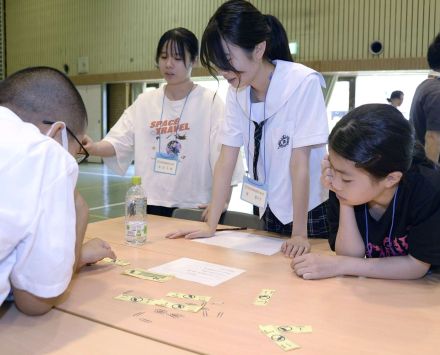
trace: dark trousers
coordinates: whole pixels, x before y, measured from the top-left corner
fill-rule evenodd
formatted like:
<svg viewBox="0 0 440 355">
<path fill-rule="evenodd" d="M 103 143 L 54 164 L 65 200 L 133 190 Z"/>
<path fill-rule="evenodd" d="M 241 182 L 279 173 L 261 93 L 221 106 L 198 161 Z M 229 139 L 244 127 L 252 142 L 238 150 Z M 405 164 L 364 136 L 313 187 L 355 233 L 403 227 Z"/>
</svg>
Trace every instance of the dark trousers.
<svg viewBox="0 0 440 355">
<path fill-rule="evenodd" d="M 147 208 L 147 214 L 160 215 L 160 216 L 171 217 L 173 212 L 176 208 L 174 207 L 167 207 L 152 205 L 148 205 Z"/>
</svg>

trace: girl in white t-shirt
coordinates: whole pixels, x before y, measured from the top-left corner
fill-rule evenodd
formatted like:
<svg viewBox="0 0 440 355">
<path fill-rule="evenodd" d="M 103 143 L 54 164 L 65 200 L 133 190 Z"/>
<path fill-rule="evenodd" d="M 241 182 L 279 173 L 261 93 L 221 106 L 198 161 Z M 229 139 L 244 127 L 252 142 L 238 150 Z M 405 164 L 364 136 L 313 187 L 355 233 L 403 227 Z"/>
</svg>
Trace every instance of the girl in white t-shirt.
<svg viewBox="0 0 440 355">
<path fill-rule="evenodd" d="M 207 225 L 203 230 L 175 232 L 167 237 L 174 238 L 180 237 L 193 238 L 213 236 L 216 228 L 240 147 L 244 146 L 250 176 L 245 178 L 241 197 L 260 207 L 260 215 L 264 220 L 267 230 L 290 235 L 290 239 L 283 244 L 282 250 L 287 256 L 294 257 L 310 251 L 308 236 L 328 236 L 325 202 L 329 193 L 320 184 L 320 163 L 325 154 L 328 130 L 325 106 L 321 89 L 324 82 L 320 74 L 307 67 L 292 62 L 285 30 L 275 17 L 262 14 L 248 1 L 234 0 L 222 4 L 210 20 L 203 34 L 201 49 L 201 62 L 214 75 L 219 72 L 231 85 L 227 96 L 225 120 L 221 131 L 220 140 L 223 145 L 215 171 L 213 198 Z"/>
<path fill-rule="evenodd" d="M 166 85 L 156 90 L 141 94 L 131 106 L 125 110 L 122 116 L 102 141 L 94 143 L 88 137 L 85 147 L 93 155 L 104 157 L 105 164 L 118 173 L 123 175 L 133 160 L 135 161 L 135 174 L 142 176 L 142 183 L 147 195 L 148 213 L 170 216 L 175 208 L 195 208 L 210 203 L 214 165 L 220 152 L 220 145 L 217 141 L 218 125 L 224 114 L 224 104 L 215 93 L 193 83 L 191 79 L 191 72 L 198 56 L 198 41 L 193 33 L 183 28 L 175 28 L 164 33 L 157 44 L 156 62 L 161 74 L 166 81 Z M 242 167 L 240 161 L 237 166 L 237 178 L 232 181 L 233 185 L 239 182 Z M 227 193 L 230 197 L 230 186 Z"/>
</svg>

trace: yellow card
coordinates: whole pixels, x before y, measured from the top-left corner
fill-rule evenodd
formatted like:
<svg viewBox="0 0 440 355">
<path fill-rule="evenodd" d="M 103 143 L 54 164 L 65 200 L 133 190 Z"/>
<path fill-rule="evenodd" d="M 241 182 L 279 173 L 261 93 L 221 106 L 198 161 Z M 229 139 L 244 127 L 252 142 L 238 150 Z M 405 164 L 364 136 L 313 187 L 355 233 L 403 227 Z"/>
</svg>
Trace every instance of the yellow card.
<svg viewBox="0 0 440 355">
<path fill-rule="evenodd" d="M 254 305 L 260 306 L 264 306 L 267 305 L 273 294 L 274 294 L 275 290 L 269 289 L 263 289 L 257 297 L 255 301 L 254 300 Z"/>
<path fill-rule="evenodd" d="M 182 303 L 178 303 L 170 302 L 166 300 L 162 299 L 158 300 L 155 300 L 154 304 L 158 306 L 160 306 L 172 309 L 176 309 L 188 312 L 196 313 L 201 310 L 203 306 L 194 305 L 190 305 Z"/>
<path fill-rule="evenodd" d="M 142 279 L 159 282 L 165 282 L 173 278 L 173 276 L 154 273 L 152 273 L 142 269 L 126 269 L 128 270 L 124 270 L 123 274 L 126 275 L 136 277 Z"/>
<path fill-rule="evenodd" d="M 130 262 L 122 260 L 123 259 L 112 259 L 107 257 L 103 259 L 100 261 L 106 263 L 110 264 L 114 264 L 120 266 L 125 266 L 130 265 Z"/>
<path fill-rule="evenodd" d="M 164 299 L 152 299 L 145 297 L 125 294 L 121 294 L 113 298 L 118 300 L 149 305 L 158 306 L 164 307 L 172 309 L 176 309 L 188 312 L 196 313 L 201 310 L 204 306 L 190 305 L 182 303 L 178 303 L 170 302 Z"/>
<path fill-rule="evenodd" d="M 281 333 L 286 332 L 295 333 L 293 334 L 306 333 L 311 333 L 312 331 L 312 326 L 308 325 L 300 325 L 302 326 L 294 325 L 282 325 L 278 326 L 276 325 L 274 326 L 276 330 L 277 331 Z"/>
<path fill-rule="evenodd" d="M 262 332 L 267 336 L 281 348 L 285 351 L 293 350 L 301 348 L 300 347 L 300 346 L 291 341 L 276 331 L 275 327 L 271 325 L 260 325 L 259 327 Z"/>
<path fill-rule="evenodd" d="M 198 300 L 208 302 L 211 298 L 211 296 L 203 296 L 188 294 L 181 293 L 175 292 L 169 292 L 167 295 L 167 297 L 171 297 L 176 298 L 194 300 Z"/>
<path fill-rule="evenodd" d="M 123 301 L 145 304 L 150 305 L 154 305 L 154 299 L 150 299 L 145 297 L 130 295 L 124 294 L 122 294 L 115 297 L 113 298 L 115 299 Z"/>
</svg>

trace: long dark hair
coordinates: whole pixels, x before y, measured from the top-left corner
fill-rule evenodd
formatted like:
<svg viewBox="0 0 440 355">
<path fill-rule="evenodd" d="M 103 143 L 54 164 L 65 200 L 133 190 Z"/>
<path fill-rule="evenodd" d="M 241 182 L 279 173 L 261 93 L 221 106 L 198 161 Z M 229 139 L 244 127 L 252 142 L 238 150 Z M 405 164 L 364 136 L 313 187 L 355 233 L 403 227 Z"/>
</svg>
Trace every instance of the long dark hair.
<svg viewBox="0 0 440 355">
<path fill-rule="evenodd" d="M 197 58 L 199 49 L 198 46 L 198 42 L 197 38 L 194 33 L 184 28 L 180 27 L 169 30 L 163 34 L 159 40 L 156 51 L 156 58 L 155 56 L 156 65 L 158 65 L 159 59 L 164 49 L 167 51 L 171 45 L 171 50 L 172 56 L 176 58 L 181 58 L 184 62 L 187 67 L 187 59 L 185 55 L 185 48 L 188 52 L 190 61 L 193 62 Z M 167 48 L 163 48 L 166 44 Z"/>
<path fill-rule="evenodd" d="M 256 45 L 266 40 L 266 49 L 264 57 L 270 61 L 278 59 L 288 61 L 293 61 L 292 57 L 289 50 L 287 35 L 284 28 L 278 19 L 271 15 L 264 15 L 255 7 L 247 1 L 241 0 L 230 0 L 221 5 L 210 19 L 202 37 L 200 59 L 203 66 L 207 68 L 212 75 L 216 76 L 215 66 L 220 69 L 226 71 L 238 72 L 231 64 L 225 54 L 222 45 L 222 39 L 239 47 L 249 53 L 253 51 Z"/>
<path fill-rule="evenodd" d="M 346 159 L 354 162 L 357 168 L 362 168 L 374 178 L 379 179 L 385 178 L 390 172 L 399 171 L 403 173 L 408 171 L 412 165 L 424 163 L 434 166 L 432 162 L 427 159 L 422 146 L 415 144 L 414 132 L 411 125 L 396 108 L 390 105 L 382 104 L 367 104 L 354 109 L 343 117 L 335 126 L 329 136 L 329 149 Z"/>
</svg>

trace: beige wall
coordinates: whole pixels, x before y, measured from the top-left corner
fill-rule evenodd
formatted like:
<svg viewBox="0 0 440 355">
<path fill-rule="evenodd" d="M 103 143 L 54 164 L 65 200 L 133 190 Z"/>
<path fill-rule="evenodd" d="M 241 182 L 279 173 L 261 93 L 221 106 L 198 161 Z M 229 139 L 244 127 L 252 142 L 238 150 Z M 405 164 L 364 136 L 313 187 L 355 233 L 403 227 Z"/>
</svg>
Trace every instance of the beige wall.
<svg viewBox="0 0 440 355">
<path fill-rule="evenodd" d="M 223 1 L 217 0 L 5 0 L 6 28 L 7 72 L 11 73 L 21 68 L 32 65 L 48 65 L 62 69 L 64 63 L 69 65 L 71 74 L 77 83 L 91 83 L 103 81 L 134 80 L 158 77 L 154 62 L 155 47 L 161 34 L 169 28 L 180 26 L 187 27 L 200 36 L 210 16 Z M 436 0 L 255 0 L 254 4 L 264 12 L 274 14 L 284 23 L 290 39 L 299 42 L 300 53 L 297 60 L 323 71 L 374 70 L 387 69 L 417 69 L 426 68 L 425 55 L 428 44 L 440 29 L 440 1 Z M 77 57 L 89 57 L 89 75 L 77 75 Z M 369 53 L 368 48 L 372 40 L 381 40 L 384 45 L 384 52 L 376 57 Z"/>
</svg>

